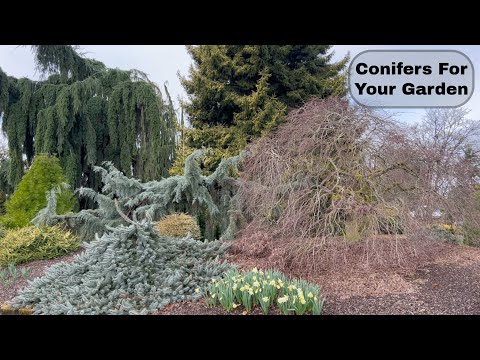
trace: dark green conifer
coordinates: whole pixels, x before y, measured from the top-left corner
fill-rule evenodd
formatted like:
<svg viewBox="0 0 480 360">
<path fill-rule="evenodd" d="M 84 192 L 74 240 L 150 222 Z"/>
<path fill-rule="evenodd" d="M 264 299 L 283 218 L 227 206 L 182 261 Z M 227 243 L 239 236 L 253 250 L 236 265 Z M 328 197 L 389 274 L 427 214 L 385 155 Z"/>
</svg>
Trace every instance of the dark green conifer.
<svg viewBox="0 0 480 360">
<path fill-rule="evenodd" d="M 17 185 L 22 177 L 26 166 L 30 165 L 36 153 L 57 154 L 70 184 L 74 187 L 87 186 L 99 189 L 100 179 L 93 173 L 93 166 L 109 160 L 125 173 L 143 180 L 153 180 L 167 175 L 175 154 L 176 117 L 170 97 L 166 90 L 166 100 L 163 99 L 160 89 L 141 72 L 136 70 L 127 71 L 108 68 L 99 61 L 86 58 L 70 45 L 36 45 L 32 47 L 38 69 L 45 78 L 39 81 L 9 77 L 0 68 L 0 111 L 3 115 L 3 128 L 8 138 L 10 161 L 9 177 L 12 184 Z"/>
<path fill-rule="evenodd" d="M 276 127 L 282 120 L 288 111 L 301 105 L 312 97 L 327 97 L 333 95 L 344 95 L 346 91 L 345 75 L 341 73 L 345 67 L 348 57 L 337 63 L 331 63 L 332 53 L 327 53 L 332 46 L 326 45 L 203 45 L 186 47 L 193 60 L 188 79 L 182 76 L 181 80 L 190 100 L 184 105 L 193 129 L 185 133 L 185 146 L 192 148 L 212 147 L 211 154 L 206 157 L 204 166 L 209 172 L 216 168 L 221 159 L 238 154 L 249 142 Z M 181 156 L 175 165 L 174 175 L 182 172 Z"/>
</svg>

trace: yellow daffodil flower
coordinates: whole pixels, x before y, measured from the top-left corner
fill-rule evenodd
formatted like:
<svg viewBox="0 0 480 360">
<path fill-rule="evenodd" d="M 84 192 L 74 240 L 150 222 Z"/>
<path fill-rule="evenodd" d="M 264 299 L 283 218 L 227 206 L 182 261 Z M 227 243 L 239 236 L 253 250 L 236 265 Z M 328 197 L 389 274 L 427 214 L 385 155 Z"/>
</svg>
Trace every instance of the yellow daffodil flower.
<svg viewBox="0 0 480 360">
<path fill-rule="evenodd" d="M 238 305 L 234 303 L 233 302 L 232 308 L 235 309 L 239 306 Z"/>
<path fill-rule="evenodd" d="M 244 292 L 245 291 L 245 287 L 243 285 L 240 289 L 241 292 Z"/>
<path fill-rule="evenodd" d="M 269 298 L 267 297 L 263 297 L 262 300 L 264 302 L 269 302 Z"/>
<path fill-rule="evenodd" d="M 264 280 L 262 281 L 263 285 L 267 285 L 268 284 L 266 280 Z"/>
<path fill-rule="evenodd" d="M 302 303 L 303 305 L 307 303 L 306 302 L 304 298 L 303 298 L 299 301 L 301 301 L 301 305 Z"/>
<path fill-rule="evenodd" d="M 232 287 L 233 290 L 236 290 L 237 288 L 237 284 L 234 284 Z"/>
<path fill-rule="evenodd" d="M 214 298 L 215 298 L 215 295 L 217 294 L 212 294 L 211 297 Z"/>
<path fill-rule="evenodd" d="M 313 295 L 310 291 L 308 295 L 307 294 L 308 298 L 312 299 L 310 298 L 313 298 Z"/>
<path fill-rule="evenodd" d="M 277 301 L 278 301 L 279 305 L 280 304 L 284 303 L 288 301 L 288 295 L 286 295 L 282 297 L 279 297 Z"/>
<path fill-rule="evenodd" d="M 250 295 L 253 295 L 253 290 L 249 289 L 248 292 Z"/>
<path fill-rule="evenodd" d="M 256 280 L 253 284 L 254 287 L 260 287 L 260 283 L 257 281 Z"/>
<path fill-rule="evenodd" d="M 270 275 L 267 275 L 267 279 L 270 279 Z"/>
<path fill-rule="evenodd" d="M 275 286 L 276 284 L 277 283 L 273 280 L 271 280 L 270 283 L 271 286 Z"/>
<path fill-rule="evenodd" d="M 314 300 L 317 301 L 317 297 L 315 295 Z"/>
<path fill-rule="evenodd" d="M 258 269 L 256 267 L 252 269 L 253 274 L 254 273 L 258 273 Z"/>
<path fill-rule="evenodd" d="M 199 287 L 198 289 L 197 287 L 195 290 L 196 293 L 199 293 L 200 291 Z"/>
</svg>

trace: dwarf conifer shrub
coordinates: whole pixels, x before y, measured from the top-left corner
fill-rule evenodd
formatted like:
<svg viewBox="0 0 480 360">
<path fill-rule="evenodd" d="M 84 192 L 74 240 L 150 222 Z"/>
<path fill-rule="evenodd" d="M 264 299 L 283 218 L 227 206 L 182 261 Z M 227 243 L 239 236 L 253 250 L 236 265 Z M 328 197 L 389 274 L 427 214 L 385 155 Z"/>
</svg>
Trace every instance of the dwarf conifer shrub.
<svg viewBox="0 0 480 360">
<path fill-rule="evenodd" d="M 103 185 L 101 194 L 92 189 L 81 188 L 78 193 L 95 201 L 98 206 L 94 209 L 81 210 L 78 214 L 60 216 L 55 213 L 55 191 L 50 192 L 47 206 L 34 218 L 37 225 L 59 222 L 77 228 L 87 242 L 85 252 L 75 257 L 73 262 L 53 265 L 43 277 L 35 279 L 12 300 L 15 308 L 33 308 L 35 314 L 143 314 L 155 312 L 171 302 L 188 301 L 201 297 L 194 291 L 198 287 L 204 287 L 212 277 L 217 278 L 233 267 L 220 259 L 228 245 L 222 241 L 198 241 L 190 237 L 172 238 L 161 235 L 152 225 L 152 220 L 180 211 L 187 211 L 192 214 L 202 210 L 207 212 L 227 227 L 229 217 L 227 213 L 235 183 L 228 174 L 230 168 L 236 166 L 237 158 L 228 159 L 221 163 L 215 172 L 208 177 L 202 175 L 198 162 L 201 152 L 196 152 L 187 158 L 184 175 L 143 183 L 136 179 L 128 178 L 110 163 L 106 163 L 106 168 L 95 168 L 101 174 Z"/>
<path fill-rule="evenodd" d="M 219 257 L 226 250 L 220 241 L 202 242 L 190 238 L 174 239 L 159 235 L 147 221 L 113 228 L 87 245 L 85 252 L 75 257 L 73 262 L 57 264 L 49 268 L 43 277 L 37 278 L 14 299 L 13 304 L 14 308 L 33 308 L 35 314 L 145 314 L 157 311 L 169 303 L 196 299 L 201 296 L 195 293 L 195 288 L 206 286 L 211 277 L 218 278 L 232 267 L 228 264 L 220 262 Z"/>
<path fill-rule="evenodd" d="M 80 245 L 76 237 L 69 231 L 58 226 L 37 228 L 39 227 L 31 226 L 25 228 L 9 230 L 6 234 L 3 239 L 0 239 L 0 266 L 5 266 L 12 263 L 17 264 L 38 260 L 50 259 L 65 255 L 79 248 Z"/>
<path fill-rule="evenodd" d="M 28 226 L 31 220 L 36 216 L 39 211 L 47 205 L 46 193 L 55 187 L 62 187 L 62 191 L 57 194 L 56 203 L 56 213 L 61 215 L 73 210 L 76 204 L 76 200 L 72 191 L 65 188 L 66 178 L 60 165 L 58 158 L 53 157 L 46 155 L 37 155 L 29 170 L 23 177 L 13 195 L 5 204 L 6 214 L 1 218 L 1 222 L 10 228 L 15 228 Z"/>
<path fill-rule="evenodd" d="M 155 227 L 158 232 L 162 235 L 169 237 L 175 238 L 179 238 L 184 237 L 190 234 L 192 238 L 196 239 L 200 239 L 201 235 L 200 228 L 195 218 L 187 214 L 183 213 L 177 213 L 166 216 L 158 222 Z"/>
</svg>

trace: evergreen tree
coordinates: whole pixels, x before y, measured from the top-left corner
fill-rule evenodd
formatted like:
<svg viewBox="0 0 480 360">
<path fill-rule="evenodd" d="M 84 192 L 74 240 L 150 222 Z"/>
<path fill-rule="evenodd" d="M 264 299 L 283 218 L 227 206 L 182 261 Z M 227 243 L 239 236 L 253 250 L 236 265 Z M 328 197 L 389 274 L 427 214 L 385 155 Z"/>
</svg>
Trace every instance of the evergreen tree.
<svg viewBox="0 0 480 360">
<path fill-rule="evenodd" d="M 249 142 L 276 127 L 290 109 L 297 107 L 312 97 L 327 97 L 333 95 L 342 95 L 346 93 L 345 76 L 341 73 L 347 62 L 347 58 L 337 63 L 331 63 L 332 54 L 327 54 L 331 47 L 327 45 L 203 45 L 186 47 L 194 62 L 189 73 L 189 78 L 180 78 L 189 98 L 189 102 L 184 105 L 194 130 L 187 131 L 184 140 L 186 146 L 192 148 L 208 147 L 214 149 L 207 158 L 204 165 L 207 170 L 213 170 L 222 158 L 237 155 Z M 177 174 L 181 166 L 179 158 L 175 167 Z"/>
<path fill-rule="evenodd" d="M 46 205 L 32 221 L 36 226 L 51 225 L 61 223 L 69 226 L 78 233 L 83 241 L 90 242 L 95 236 L 104 234 L 107 229 L 129 224 L 119 213 L 130 214 L 134 220 L 158 220 L 167 215 L 179 212 L 184 212 L 198 217 L 201 225 L 203 238 L 210 240 L 219 239 L 231 239 L 236 230 L 237 224 L 237 214 L 231 212 L 237 188 L 237 180 L 230 175 L 237 171 L 239 156 L 223 160 L 214 172 L 208 176 L 202 175 L 199 164 L 203 155 L 202 151 L 198 150 L 187 157 L 183 175 L 172 176 L 161 180 L 142 183 L 137 179 L 129 178 L 113 166 L 112 162 L 105 162 L 103 167 L 95 167 L 95 171 L 100 174 L 103 184 L 101 194 L 90 188 L 81 188 L 77 190 L 80 196 L 91 199 L 97 206 L 93 209 L 85 209 L 76 214 L 67 214 L 63 216 L 59 216 L 55 209 L 57 190 L 53 190 L 46 196 L 48 200 Z"/>
<path fill-rule="evenodd" d="M 3 130 L 8 138 L 10 161 L 10 182 L 17 186 L 24 173 L 24 156 L 28 166 L 36 153 L 57 154 L 70 184 L 74 187 L 86 186 L 98 188 L 101 180 L 93 174 L 93 166 L 100 164 L 105 160 L 110 160 L 126 174 L 144 180 L 152 180 L 168 175 L 168 170 L 174 159 L 176 127 L 176 118 L 172 102 L 166 88 L 166 101 L 162 96 L 160 89 L 141 72 L 136 70 L 127 71 L 108 68 L 100 62 L 86 58 L 71 46 L 57 45 L 35 45 L 33 49 L 38 70 L 47 77 L 38 82 L 26 78 L 18 79 L 7 76 L 0 68 L 0 114 L 3 113 Z"/>
<path fill-rule="evenodd" d="M 54 157 L 50 157 L 46 155 L 37 155 L 31 167 L 21 180 L 15 192 L 5 205 L 6 213 L 1 220 L 7 227 L 22 227 L 27 226 L 40 210 L 47 205 L 46 194 L 55 187 L 62 187 L 66 180 L 58 159 Z M 63 214 L 73 210 L 76 204 L 76 200 L 72 192 L 67 189 L 62 189 L 58 194 L 56 201 L 56 213 Z"/>
<path fill-rule="evenodd" d="M 5 202 L 8 196 L 13 192 L 13 188 L 10 183 L 10 180 L 8 174 L 9 169 L 10 165 L 10 160 L 8 156 L 8 150 L 6 147 L 0 146 L 0 215 L 3 215 L 5 212 Z"/>
<path fill-rule="evenodd" d="M 60 220 L 77 220 L 94 239 L 87 244 L 85 252 L 75 257 L 71 263 L 63 263 L 52 266 L 43 277 L 34 279 L 13 301 L 13 308 L 29 307 L 33 309 L 35 314 L 139 314 L 152 313 L 173 302 L 194 300 L 201 296 L 194 289 L 205 287 L 212 277 L 218 277 L 233 267 L 219 260 L 229 244 L 219 241 L 198 241 L 191 237 L 179 238 L 169 238 L 161 235 L 152 225 L 152 220 L 177 211 L 187 210 L 191 215 L 201 210 L 209 214 L 228 235 L 235 232 L 234 222 L 229 222 L 233 215 L 229 212 L 236 181 L 228 175 L 230 169 L 236 167 L 239 157 L 224 160 L 213 174 L 208 177 L 201 175 L 198 163 L 202 153 L 198 150 L 187 158 L 184 175 L 143 183 L 135 179 L 128 178 L 108 162 L 105 168 L 95 167 L 101 175 L 104 186 L 101 194 L 86 188 L 79 189 L 81 194 L 93 198 L 99 206 L 95 209 L 83 210 L 76 215 L 58 216 L 55 211 L 56 191 L 50 191 L 48 198 L 48 204 L 34 220 L 37 225 L 53 224 Z"/>
</svg>

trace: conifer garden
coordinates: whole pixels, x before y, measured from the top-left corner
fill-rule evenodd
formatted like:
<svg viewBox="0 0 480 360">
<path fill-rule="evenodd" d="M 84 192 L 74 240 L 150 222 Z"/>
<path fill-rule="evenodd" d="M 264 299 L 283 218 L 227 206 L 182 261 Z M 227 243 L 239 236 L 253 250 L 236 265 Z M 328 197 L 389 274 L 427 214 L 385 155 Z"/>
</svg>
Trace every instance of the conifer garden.
<svg viewBox="0 0 480 360">
<path fill-rule="evenodd" d="M 228 313 L 238 311 L 288 315 L 321 314 L 328 299 L 323 290 L 322 276 L 352 269 L 392 269 L 413 267 L 431 257 L 444 244 L 459 243 L 473 245 L 480 243 L 480 192 L 478 182 L 480 164 L 472 136 L 480 127 L 475 122 L 447 161 L 430 166 L 429 158 L 418 146 L 421 142 L 390 118 L 349 103 L 346 97 L 346 58 L 334 63 L 330 45 L 203 45 L 186 47 L 193 61 L 189 73 L 180 77 L 189 99 L 176 109 L 166 86 L 161 88 L 139 70 L 112 69 L 82 54 L 80 48 L 64 45 L 35 45 L 31 48 L 41 80 L 17 79 L 0 70 L 0 115 L 8 146 L 0 155 L 0 287 L 18 278 L 16 267 L 72 255 L 68 261 L 53 263 L 3 304 L 11 311 L 49 315 L 139 315 L 156 314 L 177 303 L 199 303 L 206 308 L 219 308 Z M 442 194 L 428 182 L 417 181 L 425 177 L 454 179 L 449 192 Z M 441 203 L 443 224 L 424 214 L 411 215 L 421 206 L 431 213 Z M 429 113 L 439 119 L 442 115 L 464 119 L 462 113 Z M 467 120 L 451 131 L 463 131 Z M 462 198 L 464 209 L 454 200 Z M 430 131 L 426 123 L 421 132 Z"/>
</svg>

